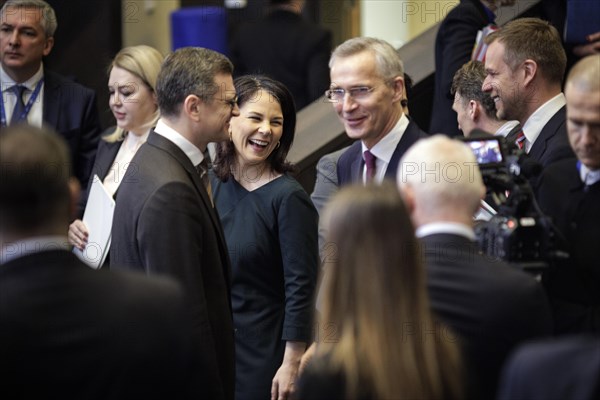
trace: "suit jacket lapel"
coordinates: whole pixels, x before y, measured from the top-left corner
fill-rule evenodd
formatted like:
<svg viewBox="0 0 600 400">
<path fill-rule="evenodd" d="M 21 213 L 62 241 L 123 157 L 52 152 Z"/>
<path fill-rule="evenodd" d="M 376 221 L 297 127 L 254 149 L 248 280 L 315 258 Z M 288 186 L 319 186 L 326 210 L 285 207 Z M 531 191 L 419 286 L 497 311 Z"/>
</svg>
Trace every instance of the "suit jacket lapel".
<svg viewBox="0 0 600 400">
<path fill-rule="evenodd" d="M 208 211 L 216 231 L 218 231 L 221 238 L 223 238 L 220 222 L 204 186 L 196 169 L 182 150 L 169 140 L 152 131 L 147 139 L 147 143 L 163 150 L 172 155 L 181 165 L 186 171 L 190 177 L 205 206 Z"/>
<path fill-rule="evenodd" d="M 43 107 L 43 120 L 49 125 L 54 127 L 58 126 L 58 123 L 60 111 L 60 98 L 61 94 L 56 81 L 53 77 L 52 73 L 44 69 L 44 84 Z"/>
<path fill-rule="evenodd" d="M 515 127 L 508 132 L 505 138 L 506 142 L 510 144 L 514 144 L 516 141 L 519 132 L 521 132 L 522 128 L 520 124 L 517 124 Z"/>
<path fill-rule="evenodd" d="M 410 120 L 408 125 L 390 160 L 385 174 L 385 178 L 390 179 L 395 179 L 397 172 L 400 159 L 409 148 L 419 139 L 427 136 L 418 126 L 414 121 Z"/>
<path fill-rule="evenodd" d="M 547 146 L 547 142 L 556 134 L 559 127 L 565 122 L 566 116 L 566 106 L 563 106 L 546 124 L 542 129 L 538 137 L 531 148 L 529 155 L 535 159 L 539 161 L 542 157 L 546 150 Z"/>
<path fill-rule="evenodd" d="M 364 161 L 363 160 L 359 150 L 357 157 L 354 160 L 351 165 L 351 182 L 362 182 L 362 176 L 361 171 L 362 173 Z"/>
</svg>

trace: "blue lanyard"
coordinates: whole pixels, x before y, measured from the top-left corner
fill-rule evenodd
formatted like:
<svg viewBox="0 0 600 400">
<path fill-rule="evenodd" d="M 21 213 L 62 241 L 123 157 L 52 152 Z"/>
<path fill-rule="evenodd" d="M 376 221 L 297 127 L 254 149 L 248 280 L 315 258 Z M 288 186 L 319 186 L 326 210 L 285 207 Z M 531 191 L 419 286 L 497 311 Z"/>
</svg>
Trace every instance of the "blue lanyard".
<svg viewBox="0 0 600 400">
<path fill-rule="evenodd" d="M 24 109 L 22 114 L 19 119 L 26 117 L 29 113 L 41 90 L 43 83 L 44 79 L 42 77 L 38 82 Z M 5 108 L 4 103 L 4 99 L 0 103 L 0 126 L 5 127 L 7 126 L 7 120 Z"/>
</svg>

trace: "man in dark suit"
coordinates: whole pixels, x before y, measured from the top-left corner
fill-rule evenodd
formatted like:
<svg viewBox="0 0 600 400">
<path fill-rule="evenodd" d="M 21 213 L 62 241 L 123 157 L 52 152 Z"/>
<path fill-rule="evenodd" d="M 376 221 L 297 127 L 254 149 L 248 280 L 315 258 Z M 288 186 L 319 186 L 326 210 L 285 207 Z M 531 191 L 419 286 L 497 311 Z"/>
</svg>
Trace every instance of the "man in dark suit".
<svg viewBox="0 0 600 400">
<path fill-rule="evenodd" d="M 523 148 L 530 158 L 545 166 L 562 159 L 574 156 L 568 142 L 565 123 L 565 100 L 561 88 L 566 66 L 566 56 L 557 31 L 547 22 L 534 18 L 522 18 L 510 22 L 500 30 L 489 35 L 486 40 L 489 46 L 486 53 L 485 66 L 487 75 L 482 87 L 483 91 L 489 93 L 495 101 L 498 119 L 519 120 L 524 134 Z"/>
<path fill-rule="evenodd" d="M 501 5 L 513 5 L 515 0 L 505 0 L 501 2 L 476 0 L 460 0 L 459 4 L 450 11 L 441 23 L 436 36 L 435 51 L 435 76 L 434 97 L 429 130 L 432 133 L 442 133 L 452 136 L 459 136 L 460 132 L 456 125 L 456 114 L 452 108 L 453 103 L 452 96 L 450 91 L 454 74 L 458 71 L 460 67 L 470 60 L 477 37 L 478 31 L 490 24 L 494 24 L 497 2 Z"/>
<path fill-rule="evenodd" d="M 184 308 L 183 290 L 173 281 L 134 274 L 91 270 L 71 252 L 65 235 L 78 195 L 78 183 L 71 177 L 67 144 L 54 132 L 22 124 L 6 128 L 0 136 L 0 157 L 2 161 L 0 185 L 0 330 L 0 397 L 8 399 L 29 399 L 52 398 L 70 399 L 177 398 L 198 398 L 198 391 L 194 381 L 199 355 L 197 346 L 193 343 Z"/>
<path fill-rule="evenodd" d="M 508 354 L 517 344 L 532 338 L 548 335 L 552 332 L 551 311 L 541 285 L 531 276 L 497 259 L 492 259 L 481 255 L 475 243 L 473 228 L 473 216 L 485 191 L 481 175 L 472 150 L 466 144 L 452 140 L 442 134 L 418 142 L 402 158 L 397 181 L 416 228 L 416 235 L 421 239 L 428 276 L 428 287 L 432 308 L 440 318 L 456 332 L 464 347 L 468 392 L 470 398 L 494 398 L 500 368 Z"/>
<path fill-rule="evenodd" d="M 512 355 L 504 368 L 498 396 L 498 400 L 528 399 L 533 400 L 537 399 L 544 400 L 556 399 L 565 400 L 592 400 L 600 398 L 600 340 L 595 337 L 582 337 L 576 336 L 561 339 L 525 345 Z"/>
<path fill-rule="evenodd" d="M 327 62 L 332 48 L 332 37 L 329 31 L 304 19 L 301 14 L 306 0 L 270 0 L 271 10 L 264 18 L 242 26 L 233 33 L 230 43 L 230 55 L 236 69 L 236 75 L 255 73 L 268 75 L 286 85 L 293 95 L 297 110 L 302 108 L 323 95 L 329 84 L 329 74 Z"/>
<path fill-rule="evenodd" d="M 339 190 L 339 186 L 337 168 L 337 164 L 341 155 L 350 147 L 346 147 L 331 153 L 327 154 L 320 158 L 316 167 L 316 177 L 314 189 L 311 195 L 311 199 L 318 212 L 321 213 L 329 199 Z M 401 102 L 403 112 L 407 117 L 409 116 L 408 99 L 411 94 L 412 84 L 412 80 L 409 75 L 404 73 L 405 85 L 405 90 Z M 326 230 L 323 223 L 319 223 L 319 247 L 322 258 L 328 257 L 330 252 L 324 248 L 325 244 L 325 238 Z"/>
<path fill-rule="evenodd" d="M 553 305 L 558 332 L 600 332 L 600 265 L 598 261 L 598 238 L 600 234 L 600 55 L 593 55 L 583 59 L 573 67 L 569 75 L 565 89 L 567 108 L 567 130 L 570 143 L 577 157 L 559 162 L 546 169 L 540 180 L 537 196 L 540 207 L 548 215 L 553 218 L 555 224 L 564 237 L 566 249 L 570 255 L 569 259 L 553 265 L 543 279 Z"/>
<path fill-rule="evenodd" d="M 96 97 L 93 91 L 48 70 L 43 66 L 42 59 L 50 53 L 54 44 L 54 33 L 57 27 L 57 20 L 53 9 L 43 0 L 10 0 L 5 2 L 0 12 L 0 53 L 2 102 L 0 111 L 2 127 L 19 122 L 24 122 L 40 127 L 44 123 L 58 131 L 66 140 L 69 146 L 74 173 L 81 185 L 87 184 L 94 160 L 98 140 L 101 129 L 97 110 Z"/>
<path fill-rule="evenodd" d="M 144 271 L 148 274 L 165 274 L 178 279 L 185 289 L 187 303 L 194 326 L 195 339 L 202 348 L 202 373 L 199 377 L 207 399 L 232 399 L 234 394 L 234 343 L 230 296 L 230 267 L 227 249 L 219 219 L 212 203 L 204 153 L 209 142 L 227 140 L 230 118 L 239 114 L 232 77 L 233 66 L 225 56 L 210 50 L 199 48 L 182 48 L 165 58 L 157 80 L 156 90 L 161 116 L 156 127 L 134 157 L 117 193 L 112 232 L 111 265 L 120 265 L 128 269 Z"/>
<path fill-rule="evenodd" d="M 339 45 L 334 51 L 330 60 L 330 74 L 331 84 L 327 94 L 349 138 L 358 140 L 340 156 L 337 166 L 337 178 L 340 186 L 352 183 L 373 181 L 382 182 L 384 178 L 394 179 L 400 157 L 415 142 L 426 135 L 419 127 L 404 114 L 401 102 L 405 89 L 403 63 L 395 49 L 388 43 L 382 40 L 373 38 L 353 38 Z"/>
</svg>

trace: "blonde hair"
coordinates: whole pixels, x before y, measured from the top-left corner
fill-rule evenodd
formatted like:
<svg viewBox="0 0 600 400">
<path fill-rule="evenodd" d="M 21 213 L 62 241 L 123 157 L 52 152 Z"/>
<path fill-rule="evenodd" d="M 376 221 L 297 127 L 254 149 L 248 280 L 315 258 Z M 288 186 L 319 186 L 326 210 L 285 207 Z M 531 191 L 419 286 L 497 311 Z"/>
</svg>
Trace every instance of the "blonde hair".
<svg viewBox="0 0 600 400">
<path fill-rule="evenodd" d="M 123 69 L 136 76 L 154 93 L 158 76 L 164 56 L 157 50 L 152 47 L 144 45 L 138 45 L 124 48 L 119 51 L 107 69 L 108 74 L 116 67 Z M 122 128 L 116 127 L 115 131 L 103 138 L 106 142 L 114 142 L 122 140 L 126 133 Z M 158 107 L 155 112 L 147 124 L 148 128 L 154 126 L 159 119 L 160 113 Z"/>
<path fill-rule="evenodd" d="M 339 335 L 319 344 L 317 354 L 335 371 L 342 371 L 346 379 L 346 394 L 349 399 L 359 397 L 359 385 L 367 385 L 368 394 L 376 398 L 436 399 L 461 397 L 460 359 L 454 335 L 444 326 L 434 321 L 429 306 L 425 275 L 414 230 L 407 211 L 396 188 L 390 184 L 369 187 L 352 186 L 341 189 L 325 210 L 325 222 L 329 228 L 329 241 L 337 250 L 336 256 L 328 266 L 329 279 L 324 280 L 322 327 Z"/>
</svg>

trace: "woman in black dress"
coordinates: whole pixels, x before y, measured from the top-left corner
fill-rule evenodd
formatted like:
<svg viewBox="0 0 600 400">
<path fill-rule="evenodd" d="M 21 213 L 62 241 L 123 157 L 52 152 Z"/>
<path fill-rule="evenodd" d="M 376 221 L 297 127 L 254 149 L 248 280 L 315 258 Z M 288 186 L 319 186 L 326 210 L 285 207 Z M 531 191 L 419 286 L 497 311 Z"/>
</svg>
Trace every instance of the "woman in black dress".
<svg viewBox="0 0 600 400">
<path fill-rule="evenodd" d="M 212 177 L 213 198 L 222 222 L 232 264 L 232 302 L 236 339 L 236 399 L 270 399 L 272 392 L 276 398 L 286 398 L 296 378 L 301 357 L 311 337 L 311 322 L 314 292 L 319 262 L 317 236 L 318 215 L 309 197 L 303 189 L 288 173 L 292 169 L 285 159 L 294 137 L 296 118 L 293 98 L 284 85 L 267 77 L 259 76 L 242 76 L 234 82 L 239 99 L 240 115 L 231 119 L 230 140 L 219 144 Z"/>
</svg>

